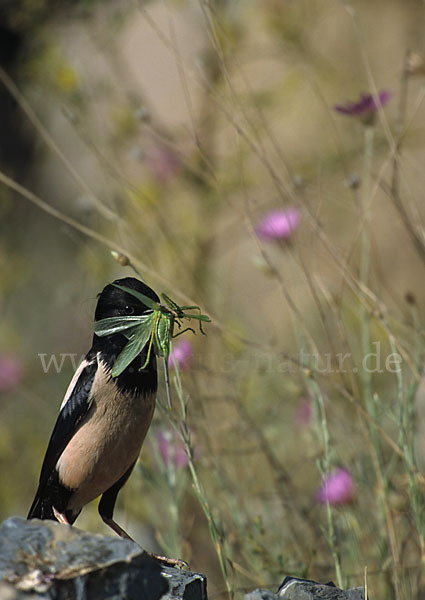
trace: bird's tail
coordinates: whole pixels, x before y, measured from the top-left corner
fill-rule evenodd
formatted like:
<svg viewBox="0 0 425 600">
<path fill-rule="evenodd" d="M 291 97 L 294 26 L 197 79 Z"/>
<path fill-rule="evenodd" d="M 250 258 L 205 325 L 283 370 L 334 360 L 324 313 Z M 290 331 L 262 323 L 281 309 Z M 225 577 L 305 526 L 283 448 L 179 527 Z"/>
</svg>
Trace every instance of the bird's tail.
<svg viewBox="0 0 425 600">
<path fill-rule="evenodd" d="M 27 519 L 37 518 L 42 520 L 47 519 L 56 520 L 53 510 L 53 506 L 51 502 L 45 500 L 37 493 L 32 504 L 28 514 Z"/>
</svg>

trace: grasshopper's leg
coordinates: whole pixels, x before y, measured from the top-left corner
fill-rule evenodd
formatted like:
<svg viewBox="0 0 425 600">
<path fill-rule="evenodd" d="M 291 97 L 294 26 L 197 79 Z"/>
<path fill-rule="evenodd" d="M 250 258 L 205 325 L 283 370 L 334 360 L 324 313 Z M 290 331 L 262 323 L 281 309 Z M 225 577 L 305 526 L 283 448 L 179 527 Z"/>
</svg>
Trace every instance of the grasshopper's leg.
<svg viewBox="0 0 425 600">
<path fill-rule="evenodd" d="M 184 318 L 193 319 L 199 320 L 199 326 L 200 332 L 204 335 L 206 335 L 202 327 L 202 318 L 203 316 L 201 310 L 199 306 L 181 306 L 183 307 L 178 307 L 183 311 L 196 309 L 200 313 L 196 315 L 184 315 Z"/>
<path fill-rule="evenodd" d="M 179 309 L 184 311 L 187 310 L 191 310 L 195 309 L 199 311 L 200 315 L 201 314 L 201 310 L 199 306 L 178 306 Z"/>
<path fill-rule="evenodd" d="M 165 301 L 169 308 L 170 308 L 175 311 L 178 311 L 180 307 L 178 307 L 180 306 L 176 303 L 169 297 L 164 293 L 162 293 L 161 296 L 161 298 Z"/>
<path fill-rule="evenodd" d="M 190 331 L 194 333 L 195 334 L 194 328 L 188 327 L 183 330 L 178 332 L 178 333 L 172 335 L 172 339 L 173 339 L 179 336 L 187 331 Z"/>
<path fill-rule="evenodd" d="M 147 354 L 147 358 L 146 358 L 145 362 L 139 370 L 143 370 L 148 364 L 150 359 L 152 348 L 156 327 L 157 322 L 159 313 L 156 314 L 154 322 L 153 327 L 150 338 Z"/>
</svg>

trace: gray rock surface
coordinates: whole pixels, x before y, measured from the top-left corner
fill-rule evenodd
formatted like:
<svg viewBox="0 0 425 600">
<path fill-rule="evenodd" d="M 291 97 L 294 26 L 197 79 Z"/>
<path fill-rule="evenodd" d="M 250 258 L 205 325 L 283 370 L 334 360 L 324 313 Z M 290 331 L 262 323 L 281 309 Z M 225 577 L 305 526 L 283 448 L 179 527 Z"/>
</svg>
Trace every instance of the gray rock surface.
<svg viewBox="0 0 425 600">
<path fill-rule="evenodd" d="M 267 590 L 261 589 L 254 590 L 245 596 L 245 600 L 342 600 L 365 600 L 364 588 L 353 588 L 346 591 L 336 587 L 333 583 L 322 584 L 311 580 L 304 580 L 292 577 L 286 577 L 280 587 L 277 593 L 273 593 Z"/>
<path fill-rule="evenodd" d="M 107 536 L 91 534 L 51 521 L 27 520 L 13 516 L 0 526 L 0 600 L 33 600 L 37 599 L 68 600 L 206 600 L 206 580 L 203 575 L 162 566 L 133 542 Z"/>
<path fill-rule="evenodd" d="M 13 516 L 0 526 L 0 600 L 207 600 L 206 579 L 203 575 L 162 565 L 146 553 L 135 543 L 115 537 L 92 534 L 51 521 L 27 520 Z M 262 589 L 255 590 L 245 596 L 245 600 L 364 600 L 364 588 L 353 588 L 345 591 L 335 587 L 332 583 L 324 584 L 292 577 L 286 577 L 276 593 Z"/>
<path fill-rule="evenodd" d="M 344 590 L 338 588 L 332 583 L 323 584 L 310 580 L 304 580 L 291 577 L 286 577 L 279 589 L 277 595 L 280 600 L 365 600 L 364 588 L 360 587 Z"/>
<path fill-rule="evenodd" d="M 267 590 L 263 589 L 257 589 L 245 595 L 244 600 L 278 600 L 279 598 L 276 594 Z"/>
</svg>

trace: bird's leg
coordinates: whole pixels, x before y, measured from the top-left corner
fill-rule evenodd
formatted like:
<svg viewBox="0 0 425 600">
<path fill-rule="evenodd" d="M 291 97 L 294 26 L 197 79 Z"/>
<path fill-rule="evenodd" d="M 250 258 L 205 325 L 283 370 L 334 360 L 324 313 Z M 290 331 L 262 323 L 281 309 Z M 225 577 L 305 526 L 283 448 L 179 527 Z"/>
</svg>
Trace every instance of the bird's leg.
<svg viewBox="0 0 425 600">
<path fill-rule="evenodd" d="M 134 466 L 134 463 L 116 483 L 103 493 L 98 506 L 98 511 L 103 521 L 107 525 L 122 538 L 135 542 L 127 533 L 124 529 L 119 526 L 113 519 L 113 511 L 118 493 L 129 477 Z"/>
<path fill-rule="evenodd" d="M 63 524 L 70 525 L 70 524 L 65 514 L 61 513 L 53 506 L 53 512 L 55 517 L 58 522 Z"/>
<path fill-rule="evenodd" d="M 101 517 L 105 524 L 109 526 L 114 532 L 118 534 L 121 538 L 126 539 L 132 541 L 136 543 L 134 539 L 122 528 L 111 518 L 109 518 L 103 515 L 101 515 Z"/>
<path fill-rule="evenodd" d="M 162 564 L 168 566 L 175 567 L 186 570 L 190 567 L 186 562 L 181 559 L 174 559 L 155 554 L 147 551 L 143 549 L 147 554 L 158 561 Z M 102 519 L 114 532 L 118 534 L 121 538 L 129 540 L 139 545 L 128 533 L 111 518 L 106 517 L 101 515 Z"/>
<path fill-rule="evenodd" d="M 134 463 L 123 476 L 120 480 L 119 480 L 110 488 L 104 492 L 98 506 L 98 511 L 103 521 L 107 525 L 122 538 L 132 541 L 140 547 L 131 537 L 127 532 L 116 523 L 113 518 L 113 512 L 118 492 L 127 480 L 134 466 Z M 178 567 L 186 570 L 188 567 L 187 563 L 180 559 L 172 559 L 147 552 L 143 549 L 146 553 L 166 566 Z"/>
</svg>

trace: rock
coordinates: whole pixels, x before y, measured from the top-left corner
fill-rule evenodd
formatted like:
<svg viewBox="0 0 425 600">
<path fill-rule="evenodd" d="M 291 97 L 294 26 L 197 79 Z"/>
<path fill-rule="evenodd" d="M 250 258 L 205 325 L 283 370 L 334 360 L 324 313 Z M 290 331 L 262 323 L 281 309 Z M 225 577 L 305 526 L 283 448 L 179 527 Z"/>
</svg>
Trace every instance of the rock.
<svg viewBox="0 0 425 600">
<path fill-rule="evenodd" d="M 340 600 L 365 600 L 364 589 L 360 587 L 350 589 L 345 591 L 338 588 L 331 582 L 325 584 L 321 584 L 312 580 L 300 579 L 288 576 L 284 580 L 276 594 L 264 589 L 258 589 L 246 595 L 244 600 Z"/>
<path fill-rule="evenodd" d="M 135 543 L 115 537 L 92 534 L 53 521 L 27 520 L 13 516 L 0 526 L 0 600 L 207 600 L 205 576 L 163 565 L 149 555 Z M 359 587 L 344 591 L 336 587 L 333 583 L 321 584 L 311 580 L 286 577 L 276 594 L 262 588 L 245 595 L 245 600 L 365 600 L 364 589 Z"/>
<path fill-rule="evenodd" d="M 278 591 L 278 598 L 286 600 L 365 600 L 364 588 L 360 587 L 343 590 L 337 587 L 331 582 L 325 584 L 321 584 L 312 580 L 305 580 L 292 577 L 286 577 L 283 582 Z"/>
<path fill-rule="evenodd" d="M 257 589 L 245 595 L 244 600 L 278 600 L 279 598 L 276 594 L 264 589 Z"/>
<path fill-rule="evenodd" d="M 87 533 L 72 527 L 51 521 L 27 520 L 13 516 L 0 526 L 0 598 L 6 600 L 39 600 L 43 599 L 60 600 L 168 600 L 206 600 L 206 578 L 202 575 L 161 565 L 133 542 L 112 537 Z"/>
</svg>

